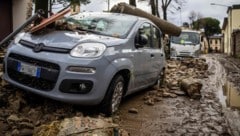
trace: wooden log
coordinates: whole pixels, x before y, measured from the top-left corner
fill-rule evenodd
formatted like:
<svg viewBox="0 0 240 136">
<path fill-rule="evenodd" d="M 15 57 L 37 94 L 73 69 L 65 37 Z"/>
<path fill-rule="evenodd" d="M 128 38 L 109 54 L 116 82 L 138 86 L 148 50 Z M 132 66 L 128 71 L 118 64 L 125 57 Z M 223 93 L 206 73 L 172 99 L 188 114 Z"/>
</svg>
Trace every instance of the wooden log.
<svg viewBox="0 0 240 136">
<path fill-rule="evenodd" d="M 124 3 L 120 3 L 116 5 L 110 10 L 110 12 L 117 13 L 123 13 L 137 16 L 146 18 L 152 21 L 155 25 L 159 27 L 164 34 L 168 34 L 174 36 L 179 36 L 181 32 L 181 28 L 173 24 L 161 19 L 146 12 L 142 10 L 135 7 L 128 5 L 130 4 Z"/>
<path fill-rule="evenodd" d="M 201 94 L 200 91 L 202 87 L 202 83 L 201 83 L 196 79 L 190 78 L 186 78 L 188 79 L 183 79 L 180 83 L 181 90 L 186 92 L 191 98 L 195 99 L 199 99 L 201 98 Z"/>
</svg>

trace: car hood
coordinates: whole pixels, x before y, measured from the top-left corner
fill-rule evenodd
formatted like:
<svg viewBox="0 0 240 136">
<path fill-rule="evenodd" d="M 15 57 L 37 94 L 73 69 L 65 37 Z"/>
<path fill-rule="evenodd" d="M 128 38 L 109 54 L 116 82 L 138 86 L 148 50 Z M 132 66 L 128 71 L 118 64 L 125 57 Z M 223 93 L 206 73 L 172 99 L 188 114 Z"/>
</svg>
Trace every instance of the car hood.
<svg viewBox="0 0 240 136">
<path fill-rule="evenodd" d="M 46 46 L 52 47 L 61 48 L 71 49 L 78 44 L 82 43 L 91 42 L 99 42 L 104 44 L 107 46 L 112 46 L 119 45 L 127 41 L 127 39 L 123 39 L 112 37 L 100 35 L 90 33 L 82 34 L 77 33 L 79 32 L 63 31 L 55 31 L 45 34 L 34 35 L 29 33 L 25 33 L 23 37 L 20 39 L 24 40 L 37 44 L 42 43 Z"/>
</svg>

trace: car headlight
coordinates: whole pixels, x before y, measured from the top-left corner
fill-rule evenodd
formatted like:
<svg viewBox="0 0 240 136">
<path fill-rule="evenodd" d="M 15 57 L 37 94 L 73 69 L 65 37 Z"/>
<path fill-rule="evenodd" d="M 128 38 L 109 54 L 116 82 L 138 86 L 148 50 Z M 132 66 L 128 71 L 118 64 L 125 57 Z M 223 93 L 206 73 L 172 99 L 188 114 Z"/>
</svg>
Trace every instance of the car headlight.
<svg viewBox="0 0 240 136">
<path fill-rule="evenodd" d="M 106 48 L 106 46 L 104 44 L 100 43 L 84 43 L 80 44 L 76 46 L 71 50 L 70 55 L 74 57 L 98 57 L 102 55 Z"/>
</svg>

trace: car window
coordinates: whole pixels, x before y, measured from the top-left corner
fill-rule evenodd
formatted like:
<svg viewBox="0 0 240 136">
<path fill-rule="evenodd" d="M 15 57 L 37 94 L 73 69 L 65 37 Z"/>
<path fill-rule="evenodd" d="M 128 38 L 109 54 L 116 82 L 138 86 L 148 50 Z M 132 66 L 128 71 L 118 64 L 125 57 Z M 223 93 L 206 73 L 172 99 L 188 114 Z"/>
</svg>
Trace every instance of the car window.
<svg viewBox="0 0 240 136">
<path fill-rule="evenodd" d="M 144 45 L 144 47 L 146 47 L 150 48 L 151 46 L 151 40 L 152 42 L 151 37 L 151 24 L 147 23 L 145 23 L 141 25 L 138 31 L 138 32 L 137 36 L 142 35 L 147 38 L 148 41 L 147 44 Z"/>
<path fill-rule="evenodd" d="M 153 28 L 153 48 L 161 48 L 161 39 L 160 41 L 161 38 L 159 29 L 157 29 L 154 25 Z"/>
</svg>

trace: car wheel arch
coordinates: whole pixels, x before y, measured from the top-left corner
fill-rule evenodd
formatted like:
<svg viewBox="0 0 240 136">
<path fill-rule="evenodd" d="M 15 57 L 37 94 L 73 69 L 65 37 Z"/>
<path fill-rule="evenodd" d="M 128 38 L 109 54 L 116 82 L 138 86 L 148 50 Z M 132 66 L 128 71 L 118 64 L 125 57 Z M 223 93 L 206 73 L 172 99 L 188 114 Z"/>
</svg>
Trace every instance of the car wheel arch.
<svg viewBox="0 0 240 136">
<path fill-rule="evenodd" d="M 122 81 L 123 87 L 123 91 L 121 88 L 122 92 L 121 95 L 121 99 L 123 98 L 126 92 L 130 78 L 130 71 L 128 69 L 124 69 L 119 71 L 112 77 L 114 78 L 112 78 L 107 90 L 101 103 L 100 104 L 100 110 L 108 116 L 113 114 L 113 109 L 109 107 L 111 106 L 113 102 L 112 101 L 114 98 L 115 97 L 112 95 L 116 93 L 114 88 L 113 88 L 116 84 L 120 83 L 116 81 Z M 120 104 L 121 104 L 120 100 L 118 105 L 116 109 L 118 109 Z"/>
</svg>

